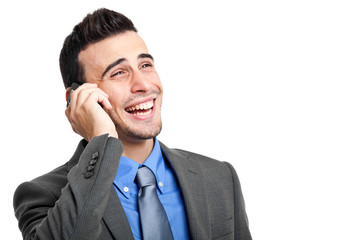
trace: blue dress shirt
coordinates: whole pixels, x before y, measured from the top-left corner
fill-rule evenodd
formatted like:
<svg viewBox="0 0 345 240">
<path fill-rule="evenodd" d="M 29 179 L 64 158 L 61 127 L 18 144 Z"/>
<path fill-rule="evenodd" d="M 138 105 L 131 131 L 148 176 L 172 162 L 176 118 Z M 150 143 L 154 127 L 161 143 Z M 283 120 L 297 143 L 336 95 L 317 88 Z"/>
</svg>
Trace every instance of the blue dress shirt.
<svg viewBox="0 0 345 240">
<path fill-rule="evenodd" d="M 169 164 L 164 159 L 158 140 L 156 138 L 155 141 L 154 148 L 149 156 L 142 165 L 139 164 L 133 160 L 123 156 L 120 159 L 118 170 L 114 183 L 115 188 L 125 212 L 135 239 L 141 239 L 141 229 L 137 201 L 138 189 L 136 184 L 134 181 L 138 168 L 144 165 L 152 170 L 155 176 L 158 196 L 166 212 L 171 228 L 175 240 L 180 240 L 189 239 L 189 234 L 187 221 L 184 204 L 181 192 L 175 176 Z"/>
</svg>

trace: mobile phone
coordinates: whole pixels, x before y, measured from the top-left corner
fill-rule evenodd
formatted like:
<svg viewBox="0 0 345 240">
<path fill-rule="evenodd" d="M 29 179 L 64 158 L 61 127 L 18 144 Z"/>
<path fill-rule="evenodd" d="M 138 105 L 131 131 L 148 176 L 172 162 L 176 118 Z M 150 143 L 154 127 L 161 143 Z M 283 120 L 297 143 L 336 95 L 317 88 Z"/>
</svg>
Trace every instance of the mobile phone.
<svg viewBox="0 0 345 240">
<path fill-rule="evenodd" d="M 80 85 L 81 87 L 81 83 L 77 82 L 73 82 L 71 86 L 71 89 L 69 93 L 67 101 L 67 104 L 66 109 L 69 105 L 71 100 L 71 93 L 76 90 Z"/>
</svg>

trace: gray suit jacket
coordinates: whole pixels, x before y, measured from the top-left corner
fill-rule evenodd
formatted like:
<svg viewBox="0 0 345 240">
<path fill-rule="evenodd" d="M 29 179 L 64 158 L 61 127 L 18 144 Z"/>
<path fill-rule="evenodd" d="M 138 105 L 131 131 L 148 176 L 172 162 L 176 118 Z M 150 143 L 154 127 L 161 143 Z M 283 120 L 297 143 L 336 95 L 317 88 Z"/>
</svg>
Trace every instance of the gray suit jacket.
<svg viewBox="0 0 345 240">
<path fill-rule="evenodd" d="M 114 138 L 108 138 L 108 134 L 93 138 L 88 144 L 84 139 L 80 142 L 75 153 L 69 162 L 48 173 L 29 182 L 21 184 L 17 189 L 14 196 L 14 209 L 24 239 L 57 240 L 85 239 L 96 240 L 121 239 L 125 240 L 133 239 L 131 229 L 120 201 L 114 188 L 113 183 L 123 149 L 121 142 Z M 218 161 L 186 151 L 169 149 L 161 143 L 161 147 L 164 155 L 174 170 L 182 191 L 186 210 L 191 239 L 226 239 L 247 240 L 251 239 L 240 184 L 234 168 L 228 163 Z"/>
</svg>

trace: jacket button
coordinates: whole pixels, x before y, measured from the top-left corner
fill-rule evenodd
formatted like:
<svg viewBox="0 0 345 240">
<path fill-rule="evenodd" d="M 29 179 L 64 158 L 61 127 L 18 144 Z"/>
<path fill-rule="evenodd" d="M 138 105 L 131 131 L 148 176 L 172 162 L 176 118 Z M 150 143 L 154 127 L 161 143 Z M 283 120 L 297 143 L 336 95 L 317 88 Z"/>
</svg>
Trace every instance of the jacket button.
<svg viewBox="0 0 345 240">
<path fill-rule="evenodd" d="M 94 165 L 90 165 L 87 167 L 87 171 L 91 171 L 96 167 Z"/>
<path fill-rule="evenodd" d="M 90 178 L 93 174 L 94 173 L 89 171 L 85 173 L 84 176 L 86 178 Z"/>
<path fill-rule="evenodd" d="M 94 164 L 98 161 L 95 159 L 92 160 L 88 163 L 91 165 L 96 165 Z"/>
<path fill-rule="evenodd" d="M 92 154 L 91 159 L 94 160 L 98 158 L 99 154 L 98 152 L 94 152 L 96 153 Z"/>
</svg>

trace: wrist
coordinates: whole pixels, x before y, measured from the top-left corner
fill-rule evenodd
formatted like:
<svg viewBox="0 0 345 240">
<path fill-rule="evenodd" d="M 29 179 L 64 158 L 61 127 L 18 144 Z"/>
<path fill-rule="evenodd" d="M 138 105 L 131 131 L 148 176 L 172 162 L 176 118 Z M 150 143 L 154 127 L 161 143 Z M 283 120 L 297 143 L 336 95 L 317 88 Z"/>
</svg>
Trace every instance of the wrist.
<svg viewBox="0 0 345 240">
<path fill-rule="evenodd" d="M 114 130 L 109 132 L 109 136 L 107 137 L 111 137 L 116 138 L 118 139 L 118 135 L 116 131 Z"/>
</svg>

